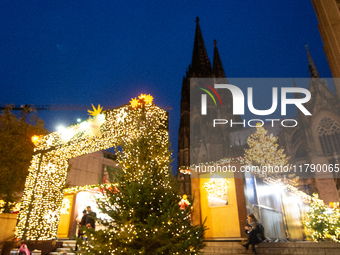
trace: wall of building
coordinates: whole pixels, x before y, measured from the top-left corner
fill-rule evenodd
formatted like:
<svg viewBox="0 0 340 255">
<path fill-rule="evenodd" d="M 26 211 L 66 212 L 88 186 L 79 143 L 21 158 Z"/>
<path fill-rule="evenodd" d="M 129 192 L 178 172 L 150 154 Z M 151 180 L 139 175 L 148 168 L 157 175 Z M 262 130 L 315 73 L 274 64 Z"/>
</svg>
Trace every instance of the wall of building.
<svg viewBox="0 0 340 255">
<path fill-rule="evenodd" d="M 340 0 L 311 0 L 319 23 L 318 27 L 321 35 L 322 40 L 324 44 L 324 49 L 332 74 L 333 78 L 340 78 L 340 10 Z M 338 81 L 338 83 L 334 85 L 339 98 L 340 92 L 340 84 Z"/>
<path fill-rule="evenodd" d="M 118 167 L 118 165 L 114 158 L 116 158 L 114 154 L 101 151 L 96 152 L 80 156 L 69 160 L 70 167 L 70 171 L 68 172 L 67 179 L 67 185 L 71 187 L 74 186 L 78 186 L 93 185 L 102 182 L 105 174 L 105 166 Z"/>
</svg>

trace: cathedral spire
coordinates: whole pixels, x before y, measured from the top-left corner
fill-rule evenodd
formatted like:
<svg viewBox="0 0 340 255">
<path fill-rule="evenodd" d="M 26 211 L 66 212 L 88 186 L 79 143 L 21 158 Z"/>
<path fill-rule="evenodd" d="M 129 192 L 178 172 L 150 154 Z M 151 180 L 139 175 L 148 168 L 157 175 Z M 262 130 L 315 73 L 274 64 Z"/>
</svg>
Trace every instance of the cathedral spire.
<svg viewBox="0 0 340 255">
<path fill-rule="evenodd" d="M 309 51 L 308 46 L 309 45 L 305 45 L 307 52 L 308 62 L 309 66 L 309 70 L 311 74 L 311 78 L 320 78 L 320 76 L 317 69 L 315 64 Z"/>
<path fill-rule="evenodd" d="M 209 59 L 207 53 L 203 39 L 203 38 L 199 23 L 199 19 L 200 18 L 196 17 L 196 27 L 194 45 L 193 53 L 192 58 L 192 62 L 191 66 L 196 75 L 201 76 L 205 76 L 211 74 L 211 64 Z"/>
<path fill-rule="evenodd" d="M 302 98 L 300 93 L 294 93 L 294 98 L 299 99 L 297 98 Z M 297 88 L 297 86 L 295 82 L 295 81 L 294 77 L 293 80 L 294 88 Z"/>
<path fill-rule="evenodd" d="M 224 78 L 226 77 L 225 74 L 218 50 L 217 46 L 217 42 L 218 41 L 214 40 L 214 50 L 213 67 L 213 71 L 215 75 L 216 78 Z"/>
</svg>

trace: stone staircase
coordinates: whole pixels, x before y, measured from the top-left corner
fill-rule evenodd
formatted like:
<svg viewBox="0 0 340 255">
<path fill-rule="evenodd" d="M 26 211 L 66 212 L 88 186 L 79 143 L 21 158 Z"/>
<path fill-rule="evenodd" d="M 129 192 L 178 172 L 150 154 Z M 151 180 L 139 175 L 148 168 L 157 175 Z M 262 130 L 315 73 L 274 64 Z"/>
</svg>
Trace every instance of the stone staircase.
<svg viewBox="0 0 340 255">
<path fill-rule="evenodd" d="M 72 252 L 71 249 L 72 248 L 74 250 L 76 246 L 76 240 L 60 240 L 60 239 L 58 240 L 63 242 L 63 244 L 62 248 L 57 248 L 56 251 L 48 253 L 50 254 L 48 255 L 72 255 L 76 254 Z"/>
<path fill-rule="evenodd" d="M 256 250 L 257 254 L 276 255 L 280 254 L 289 255 L 299 255 L 303 254 L 316 255 L 340 255 L 340 243 L 331 242 L 300 242 L 262 243 L 256 246 Z M 241 242 L 229 241 L 231 242 L 225 241 L 209 241 L 205 242 L 206 246 L 203 250 L 204 255 L 241 255 L 252 254 L 251 247 L 247 250 L 243 247 Z"/>
<path fill-rule="evenodd" d="M 304 254 L 313 255 L 340 255 L 340 243 L 330 242 L 273 242 L 269 243 L 261 243 L 258 245 L 256 247 L 257 254 L 276 255 L 300 255 Z M 211 240 L 205 242 L 206 246 L 203 250 L 203 255 L 247 255 L 252 254 L 251 247 L 248 251 L 241 245 L 246 241 L 209 241 Z M 76 240 L 58 240 L 63 242 L 63 247 L 59 248 L 55 251 L 48 254 L 50 255 L 74 255 L 70 248 L 75 249 L 76 244 Z"/>
</svg>

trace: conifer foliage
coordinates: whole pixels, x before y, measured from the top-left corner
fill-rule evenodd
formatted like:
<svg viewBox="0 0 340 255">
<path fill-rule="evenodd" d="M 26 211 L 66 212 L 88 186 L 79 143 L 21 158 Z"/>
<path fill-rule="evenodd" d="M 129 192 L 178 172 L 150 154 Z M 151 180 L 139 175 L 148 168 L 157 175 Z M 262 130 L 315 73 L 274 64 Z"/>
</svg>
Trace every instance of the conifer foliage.
<svg viewBox="0 0 340 255">
<path fill-rule="evenodd" d="M 268 131 L 260 125 L 256 125 L 256 132 L 249 137 L 248 136 L 247 142 L 250 149 L 245 149 L 245 163 L 248 165 L 255 166 L 254 174 L 261 176 L 259 177 L 272 178 L 277 181 L 281 181 L 288 182 L 293 185 L 296 185 L 297 179 L 294 174 L 290 174 L 290 166 L 288 162 L 288 158 L 285 153 L 283 149 L 278 149 L 279 145 L 277 142 L 278 138 L 272 134 L 268 135 Z"/>
<path fill-rule="evenodd" d="M 332 240 L 336 242 L 340 242 L 340 208 L 338 202 L 331 202 L 329 206 L 326 206 L 322 200 L 318 198 L 318 196 L 314 193 L 312 200 L 305 224 L 306 227 L 313 240 L 317 241 L 324 240 Z"/>
<path fill-rule="evenodd" d="M 138 107 L 131 109 L 136 116 L 135 121 L 138 127 L 132 136 L 125 136 L 120 142 L 121 150 L 117 150 L 117 157 L 123 168 L 114 173 L 112 183 L 118 184 L 102 189 L 105 199 L 98 201 L 99 208 L 104 213 L 108 215 L 108 219 L 96 221 L 107 229 L 99 230 L 85 229 L 87 239 L 81 246 L 81 250 L 89 254 L 197 254 L 203 246 L 203 237 L 205 229 L 203 225 L 193 226 L 191 220 L 192 210 L 189 206 L 181 209 L 179 204 L 181 200 L 177 183 L 170 173 L 169 165 L 171 153 L 169 149 L 167 123 L 158 117 L 141 99 Z"/>
</svg>

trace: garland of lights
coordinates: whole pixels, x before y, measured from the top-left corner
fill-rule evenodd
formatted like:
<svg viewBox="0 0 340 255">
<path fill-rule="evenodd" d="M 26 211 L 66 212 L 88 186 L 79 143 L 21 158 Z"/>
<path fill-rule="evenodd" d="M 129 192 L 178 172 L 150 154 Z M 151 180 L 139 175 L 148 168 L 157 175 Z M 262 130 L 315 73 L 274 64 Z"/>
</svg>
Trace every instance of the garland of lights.
<svg viewBox="0 0 340 255">
<path fill-rule="evenodd" d="M 81 186 L 72 187 L 64 189 L 64 194 L 74 194 L 80 191 L 86 191 L 94 189 L 98 189 L 100 190 L 104 188 L 116 186 L 119 184 L 104 183 L 106 184 L 97 184 Z"/>
<path fill-rule="evenodd" d="M 138 100 L 133 98 L 131 103 L 102 113 L 100 106 L 93 111 L 89 111 L 92 116 L 88 120 L 69 127 L 61 131 L 52 133 L 42 137 L 34 138 L 35 147 L 25 184 L 25 188 L 22 201 L 15 233 L 16 238 L 28 240 L 50 240 L 56 238 L 57 234 L 57 230 L 63 198 L 63 188 L 66 182 L 68 164 L 68 160 L 75 157 L 116 146 L 118 141 L 123 138 L 127 141 L 133 137 L 137 137 L 141 132 L 137 129 L 144 129 L 138 126 L 134 118 L 143 114 L 150 116 L 157 120 L 155 131 L 155 136 L 162 140 L 162 143 L 167 144 L 168 140 L 168 132 L 167 128 L 168 116 L 167 112 L 152 103 L 153 97 L 149 95 L 141 95 Z M 137 105 L 144 104 L 143 110 Z"/>
<path fill-rule="evenodd" d="M 133 135 L 121 137 L 121 149 L 117 153 L 117 160 L 122 168 L 116 172 L 114 179 L 119 185 L 113 189 L 103 189 L 103 199 L 98 201 L 98 207 L 107 218 L 97 220 L 99 224 L 103 226 L 103 230 L 97 231 L 90 229 L 83 230 L 87 240 L 80 243 L 80 249 L 87 254 L 190 254 L 197 254 L 203 243 L 203 236 L 204 230 L 203 226 L 192 226 L 191 220 L 192 210 L 186 196 L 181 197 L 170 176 L 169 165 L 171 154 L 168 141 L 168 134 L 158 123 L 155 114 L 146 111 L 142 116 L 136 116 L 135 121 L 141 126 Z M 144 107 L 141 103 L 141 98 L 131 100 L 131 105 L 138 107 L 144 112 Z M 147 96 L 143 101 L 148 102 Z"/>
</svg>

